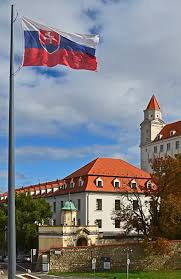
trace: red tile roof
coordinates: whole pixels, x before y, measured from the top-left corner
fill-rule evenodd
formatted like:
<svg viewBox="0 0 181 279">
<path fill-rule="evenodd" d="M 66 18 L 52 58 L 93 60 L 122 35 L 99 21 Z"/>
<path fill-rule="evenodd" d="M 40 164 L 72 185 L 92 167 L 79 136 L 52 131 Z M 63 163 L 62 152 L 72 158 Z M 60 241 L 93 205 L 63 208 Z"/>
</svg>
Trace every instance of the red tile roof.
<svg viewBox="0 0 181 279">
<path fill-rule="evenodd" d="M 154 141 L 157 141 L 165 139 L 172 138 L 177 136 L 181 136 L 181 121 L 179 121 L 165 125 L 158 135 Z M 172 135 L 170 135 L 171 130 L 176 132 Z"/>
<path fill-rule="evenodd" d="M 146 109 L 159 110 L 160 110 L 160 107 L 157 100 L 155 96 L 153 95 L 151 98 L 149 103 Z"/>
<path fill-rule="evenodd" d="M 132 192 L 135 191 L 131 189 L 130 184 L 133 179 L 135 179 L 138 186 L 136 192 L 142 192 L 145 188 L 146 183 L 151 179 L 150 174 L 124 161 L 120 159 L 108 158 L 97 158 L 68 176 L 64 178 L 64 180 L 66 187 L 54 193 L 47 194 L 47 197 L 53 196 L 57 196 L 62 194 L 75 193 L 87 191 L 102 192 Z M 96 187 L 96 179 L 100 177 L 103 182 L 103 187 Z M 115 189 L 113 180 L 117 178 L 120 182 L 120 187 Z M 79 180 L 80 176 L 84 182 L 82 187 L 79 186 Z M 73 178 L 74 186 L 73 189 L 69 186 Z"/>
<path fill-rule="evenodd" d="M 47 190 L 53 189 L 52 190 L 53 193 L 55 188 L 56 190 L 63 185 L 63 180 L 60 180 L 56 179 L 58 180 L 46 182 L 33 185 L 23 187 L 19 188 L 16 189 L 16 193 L 21 193 L 32 192 L 39 191 L 39 193 L 35 193 L 32 195 L 37 197 L 41 196 L 43 197 L 47 194 L 46 192 L 42 193 L 40 193 L 40 191 L 48 189 Z M 6 192 L 1 194 L 0 193 L 0 198 L 6 199 L 8 195 L 8 193 Z M 2 199 L 1 201 L 3 201 Z"/>
<path fill-rule="evenodd" d="M 41 196 L 47 198 L 48 197 L 71 193 L 75 193 L 87 191 L 102 192 L 131 192 L 136 191 L 131 189 L 130 184 L 133 179 L 135 179 L 138 186 L 136 190 L 138 192 L 142 192 L 145 188 L 146 183 L 151 179 L 150 174 L 120 159 L 108 158 L 97 158 L 66 177 L 62 180 L 52 181 L 36 185 L 33 185 L 22 188 L 15 190 L 18 192 L 25 192 L 35 190 L 43 190 L 49 188 L 58 188 L 58 186 L 62 186 L 62 187 L 51 192 L 45 193 L 38 193 L 33 196 L 37 197 Z M 96 187 L 96 179 L 100 177 L 103 182 L 103 187 Z M 114 184 L 114 179 L 117 178 L 120 182 L 120 187 L 115 189 Z M 79 180 L 80 176 L 83 182 L 83 186 L 79 186 Z M 70 182 L 72 182 L 72 178 L 74 183 L 74 187 L 72 189 L 70 186 Z"/>
<path fill-rule="evenodd" d="M 110 158 L 101 158 L 99 157 L 71 174 L 64 178 L 66 179 L 64 180 L 77 177 L 81 177 L 87 175 L 107 176 L 124 177 L 134 177 L 147 178 L 151 176 L 146 172 L 132 165 L 127 162 L 120 159 Z"/>
</svg>

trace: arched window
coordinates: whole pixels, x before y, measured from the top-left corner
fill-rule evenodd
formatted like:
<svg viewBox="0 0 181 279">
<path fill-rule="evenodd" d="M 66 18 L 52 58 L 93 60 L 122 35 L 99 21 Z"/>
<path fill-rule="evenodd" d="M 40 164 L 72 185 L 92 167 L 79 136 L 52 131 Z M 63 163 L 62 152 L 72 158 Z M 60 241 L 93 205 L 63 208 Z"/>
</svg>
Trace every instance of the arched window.
<svg viewBox="0 0 181 279">
<path fill-rule="evenodd" d="M 63 190 L 67 189 L 67 184 L 65 180 L 64 181 L 62 188 Z"/>
<path fill-rule="evenodd" d="M 176 133 L 176 131 L 175 130 L 171 130 L 170 132 L 170 136 L 174 136 Z"/>
<path fill-rule="evenodd" d="M 100 177 L 96 179 L 96 185 L 98 188 L 102 188 L 103 186 L 103 181 Z"/>
<path fill-rule="evenodd" d="M 148 190 L 151 190 L 152 188 L 152 183 L 150 179 L 148 182 L 147 180 L 146 186 Z"/>
<path fill-rule="evenodd" d="M 116 178 L 116 180 L 115 178 L 113 182 L 114 188 L 119 188 L 120 186 L 120 180 Z"/>
<path fill-rule="evenodd" d="M 137 183 L 135 179 L 133 179 L 132 181 L 131 179 L 130 186 L 132 189 L 136 189 L 137 187 Z"/>
<path fill-rule="evenodd" d="M 73 179 L 73 177 L 70 182 L 70 183 L 69 187 L 72 188 L 74 188 L 75 184 L 75 183 Z"/>
<path fill-rule="evenodd" d="M 84 182 L 82 178 L 80 177 L 78 181 L 78 183 L 79 187 L 83 187 Z"/>
</svg>

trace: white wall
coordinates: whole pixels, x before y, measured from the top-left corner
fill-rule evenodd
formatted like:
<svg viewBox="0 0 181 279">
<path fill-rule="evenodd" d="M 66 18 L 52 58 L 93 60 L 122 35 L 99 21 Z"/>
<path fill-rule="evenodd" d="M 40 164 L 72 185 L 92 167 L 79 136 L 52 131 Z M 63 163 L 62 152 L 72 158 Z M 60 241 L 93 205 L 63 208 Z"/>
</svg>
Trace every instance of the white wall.
<svg viewBox="0 0 181 279">
<path fill-rule="evenodd" d="M 61 219 L 60 221 L 61 211 L 61 202 L 62 200 L 65 205 L 65 202 L 69 200 L 69 196 L 68 194 L 66 195 L 62 195 L 51 197 L 46 198 L 52 208 L 52 212 L 53 214 L 52 219 L 55 219 L 56 221 L 56 225 L 61 225 Z M 70 200 L 74 203 L 76 208 L 78 209 L 78 199 L 82 200 L 81 201 L 81 209 L 82 210 L 78 211 L 78 219 L 80 219 L 80 224 L 85 224 L 86 222 L 86 216 L 85 211 L 84 213 L 86 207 L 85 203 L 86 201 L 85 196 L 86 196 L 85 192 L 81 193 L 76 193 L 70 194 Z M 53 203 L 56 202 L 56 212 L 53 212 Z"/>
<path fill-rule="evenodd" d="M 100 232 L 121 232 L 121 228 L 115 228 L 114 220 L 110 219 L 113 217 L 113 211 L 115 208 L 115 200 L 124 200 L 125 204 L 129 203 L 125 194 L 119 193 L 111 193 L 101 192 L 103 193 L 95 192 L 85 192 L 81 193 L 77 193 L 71 194 L 70 198 L 74 203 L 77 208 L 77 200 L 81 198 L 81 211 L 77 213 L 81 221 L 81 225 L 94 225 L 97 218 L 102 220 L 102 228 L 99 229 Z M 64 195 L 60 196 L 46 198 L 52 207 L 53 209 L 53 202 L 56 201 L 56 213 L 53 213 L 53 219 L 56 219 L 56 225 L 60 225 L 60 209 L 61 201 L 68 201 L 68 195 Z M 102 199 L 102 210 L 96 210 L 96 199 Z M 141 195 L 142 201 L 149 198 L 144 197 L 144 195 Z M 133 199 L 137 199 L 131 193 L 130 196 Z M 148 213 L 145 207 L 145 213 L 148 214 Z"/>
<path fill-rule="evenodd" d="M 147 145 L 142 146 L 141 149 L 141 168 L 146 171 L 151 172 L 152 172 L 152 170 L 150 164 L 149 159 L 154 159 L 154 157 L 163 157 L 167 155 L 172 156 L 172 157 L 176 154 L 181 153 L 181 136 L 177 136 L 179 137 L 171 137 L 167 139 L 163 140 L 160 140 L 156 142 L 153 142 Z M 163 145 L 164 147 L 163 152 L 160 152 L 160 145 Z M 176 149 L 176 141 L 179 141 L 179 149 Z M 168 152 L 167 147 L 167 143 L 170 143 L 170 149 Z M 154 146 L 157 146 L 157 153 L 154 153 Z"/>
<path fill-rule="evenodd" d="M 98 230 L 101 232 L 121 232 L 120 228 L 115 228 L 115 223 L 113 222 L 115 221 L 110 218 L 113 217 L 113 212 L 115 209 L 115 200 L 123 200 L 127 205 L 129 202 L 125 194 L 119 193 L 105 193 L 107 192 L 102 193 L 92 192 L 88 194 L 89 196 L 89 209 L 88 207 L 89 215 L 89 225 L 94 224 L 96 219 L 101 219 L 102 221 L 102 228 Z M 96 210 L 96 199 L 102 199 L 102 210 Z M 149 199 L 142 195 L 141 194 L 141 198 L 142 202 L 146 199 Z M 130 198 L 135 199 L 136 199 L 133 194 L 129 194 Z M 145 207 L 145 214 L 148 214 L 148 212 Z"/>
</svg>

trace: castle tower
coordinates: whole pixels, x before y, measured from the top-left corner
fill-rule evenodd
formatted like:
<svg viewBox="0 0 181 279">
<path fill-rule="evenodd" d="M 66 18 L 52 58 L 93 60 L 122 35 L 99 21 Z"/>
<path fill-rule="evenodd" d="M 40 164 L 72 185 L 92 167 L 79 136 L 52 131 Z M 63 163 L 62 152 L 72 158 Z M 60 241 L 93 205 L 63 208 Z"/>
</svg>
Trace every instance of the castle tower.
<svg viewBox="0 0 181 279">
<path fill-rule="evenodd" d="M 140 126 L 141 132 L 140 144 L 141 152 L 141 169 L 148 171 L 151 171 L 148 169 L 149 157 L 148 150 L 150 145 L 154 140 L 165 125 L 164 121 L 162 119 L 162 114 L 157 100 L 154 94 L 151 98 L 149 103 L 147 107 L 144 111 L 144 120 L 141 124 Z"/>
</svg>

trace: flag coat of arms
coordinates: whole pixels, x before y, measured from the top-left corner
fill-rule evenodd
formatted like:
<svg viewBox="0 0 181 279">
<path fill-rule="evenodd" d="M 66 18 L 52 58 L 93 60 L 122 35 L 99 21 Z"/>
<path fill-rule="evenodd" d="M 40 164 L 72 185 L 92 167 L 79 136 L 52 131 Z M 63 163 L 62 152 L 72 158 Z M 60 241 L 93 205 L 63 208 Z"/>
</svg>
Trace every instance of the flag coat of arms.
<svg viewBox="0 0 181 279">
<path fill-rule="evenodd" d="M 83 34 L 62 32 L 62 31 L 48 27 L 33 21 L 27 18 L 23 17 L 22 21 L 24 32 L 25 47 L 24 52 L 23 66 L 46 66 L 51 67 L 55 66 L 59 64 L 67 66 L 74 69 L 82 69 L 96 71 L 97 67 L 97 63 L 95 53 L 96 47 L 99 41 L 99 35 L 87 35 Z"/>
</svg>

